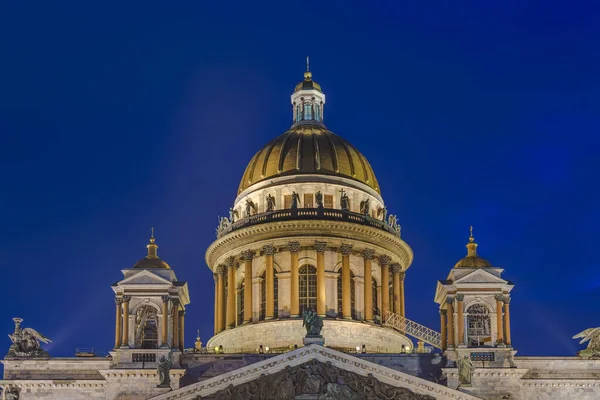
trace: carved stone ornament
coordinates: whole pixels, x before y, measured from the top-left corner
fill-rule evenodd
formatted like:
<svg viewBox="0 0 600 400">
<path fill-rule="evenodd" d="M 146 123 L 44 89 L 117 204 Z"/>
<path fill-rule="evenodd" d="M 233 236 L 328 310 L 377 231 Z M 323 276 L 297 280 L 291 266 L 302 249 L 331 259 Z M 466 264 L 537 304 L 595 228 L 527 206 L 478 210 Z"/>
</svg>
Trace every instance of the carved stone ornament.
<svg viewBox="0 0 600 400">
<path fill-rule="evenodd" d="M 454 297 L 450 297 L 450 296 L 445 299 L 447 300 L 445 300 L 447 304 L 452 305 L 453 305 L 454 301 Z"/>
<path fill-rule="evenodd" d="M 440 309 L 440 313 L 442 316 L 446 316 L 447 315 L 447 311 L 446 309 L 442 309 L 441 311 Z"/>
<path fill-rule="evenodd" d="M 8 400 L 19 400 L 20 398 L 20 393 L 18 388 L 13 386 L 13 387 L 6 388 L 3 394 L 5 399 Z M 0 394 L 2 394 L 1 391 Z"/>
<path fill-rule="evenodd" d="M 365 249 L 364 251 L 363 249 L 362 255 L 364 259 L 373 259 L 375 253 L 373 249 Z"/>
<path fill-rule="evenodd" d="M 116 305 L 120 306 L 121 304 L 122 306 L 123 300 L 123 299 L 119 297 L 116 297 L 115 300 Z"/>
<path fill-rule="evenodd" d="M 379 264 L 382 265 L 389 265 L 391 261 L 391 257 L 387 255 L 383 255 L 379 257 Z"/>
<path fill-rule="evenodd" d="M 300 251 L 301 247 L 300 243 L 296 241 L 293 241 L 288 243 L 288 247 L 290 252 L 296 253 Z"/>
<path fill-rule="evenodd" d="M 327 243 L 325 242 L 316 241 L 314 247 L 316 252 L 321 253 L 323 253 L 325 250 L 327 246 Z"/>
<path fill-rule="evenodd" d="M 511 300 L 511 298 L 507 296 L 504 296 L 503 300 L 505 304 L 509 304 Z"/>
<path fill-rule="evenodd" d="M 130 302 L 131 298 L 131 296 L 130 295 L 126 295 L 122 297 L 124 302 Z"/>
<path fill-rule="evenodd" d="M 264 245 L 263 248 L 264 255 L 269 256 L 271 256 L 275 254 L 276 252 L 276 248 L 272 245 Z"/>
<path fill-rule="evenodd" d="M 457 301 L 458 301 L 462 302 L 464 299 L 464 294 L 457 294 L 455 297 Z"/>
<path fill-rule="evenodd" d="M 401 273 L 402 272 L 402 268 L 401 265 L 397 264 L 392 264 L 391 266 L 391 270 L 393 274 Z"/>
<path fill-rule="evenodd" d="M 226 266 L 221 264 L 222 265 L 218 265 L 215 269 L 216 274 L 219 275 L 224 275 L 226 272 Z"/>
<path fill-rule="evenodd" d="M 406 272 L 404 271 L 400 272 L 399 275 L 400 281 L 404 281 L 406 276 Z"/>
<path fill-rule="evenodd" d="M 161 295 L 161 299 L 163 303 L 168 303 L 168 302 L 170 298 L 171 297 L 167 295 L 163 295 L 162 297 Z"/>
<path fill-rule="evenodd" d="M 254 400 L 259 399 L 271 399 L 292 400 L 298 398 L 313 398 L 321 400 L 371 400 L 382 399 L 405 400 L 436 400 L 431 396 L 416 393 L 406 388 L 395 387 L 381 382 L 371 374 L 364 376 L 338 368 L 329 362 L 324 363 L 313 359 L 305 363 L 292 367 L 288 366 L 281 371 L 267 375 L 263 375 L 255 380 L 236 386 L 231 385 L 225 389 L 205 397 L 197 396 L 196 400 L 203 399 L 219 400 L 234 399 Z"/>
<path fill-rule="evenodd" d="M 244 261 L 250 261 L 254 258 L 255 254 L 255 252 L 251 250 L 246 250 L 241 252 L 241 259 Z"/>
<path fill-rule="evenodd" d="M 501 302 L 503 303 L 505 298 L 504 296 L 500 294 L 496 294 L 494 297 L 496 301 Z"/>
<path fill-rule="evenodd" d="M 354 246 L 347 244 L 342 244 L 340 247 L 340 251 L 342 254 L 343 255 L 350 255 L 352 250 L 352 247 Z"/>
<path fill-rule="evenodd" d="M 51 343 L 51 340 L 38 332 L 32 328 L 22 328 L 20 324 L 24 321 L 20 318 L 13 318 L 15 325 L 15 329 L 13 335 L 8 335 L 12 342 L 6 357 L 9 358 L 49 358 L 49 355 L 46 351 L 42 349 L 40 343 Z"/>
</svg>

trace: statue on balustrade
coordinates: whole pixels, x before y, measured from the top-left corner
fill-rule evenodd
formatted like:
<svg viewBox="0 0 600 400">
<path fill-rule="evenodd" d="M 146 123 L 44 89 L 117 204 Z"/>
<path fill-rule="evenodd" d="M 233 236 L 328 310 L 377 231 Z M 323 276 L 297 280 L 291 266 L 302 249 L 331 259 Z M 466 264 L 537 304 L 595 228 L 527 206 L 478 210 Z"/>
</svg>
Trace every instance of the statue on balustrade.
<svg viewBox="0 0 600 400">
<path fill-rule="evenodd" d="M 381 219 L 384 223 L 385 222 L 387 217 L 388 211 L 386 207 L 385 206 L 383 207 L 378 208 L 377 212 L 377 216 L 378 218 L 381 217 Z"/>
<path fill-rule="evenodd" d="M 306 337 L 320 337 L 320 333 L 323 326 L 323 322 L 321 317 L 319 317 L 315 310 L 308 309 L 303 311 L 302 315 L 303 321 L 303 327 L 305 327 L 307 332 Z"/>
<path fill-rule="evenodd" d="M 216 230 L 216 234 L 217 238 L 221 237 L 221 236 L 229 231 L 231 227 L 231 223 L 229 219 L 225 217 L 219 217 L 219 225 Z"/>
<path fill-rule="evenodd" d="M 49 354 L 44 350 L 41 347 L 40 343 L 51 343 L 51 340 L 38 332 L 32 328 L 21 328 L 22 318 L 13 318 L 15 325 L 15 330 L 12 335 L 8 335 L 12 342 L 6 358 L 49 358 Z"/>
<path fill-rule="evenodd" d="M 368 198 L 365 200 L 361 201 L 360 206 L 360 212 L 363 214 L 368 215 L 370 211 L 370 201 Z"/>
<path fill-rule="evenodd" d="M 157 366 L 157 370 L 159 377 L 159 383 L 158 387 L 170 387 L 170 377 L 169 373 L 172 365 L 170 354 L 165 357 L 164 354 L 160 359 Z"/>
<path fill-rule="evenodd" d="M 275 200 L 275 197 L 270 194 L 268 194 L 266 200 L 267 204 L 266 211 L 268 212 L 273 212 L 276 206 Z"/>
<path fill-rule="evenodd" d="M 316 202 L 318 208 L 323 208 L 323 194 L 319 191 L 318 190 L 315 196 Z"/>
<path fill-rule="evenodd" d="M 239 218 L 238 211 L 233 209 L 234 208 L 230 208 L 229 211 L 229 220 L 231 223 L 235 222 L 235 220 Z"/>
<path fill-rule="evenodd" d="M 297 209 L 300 202 L 300 199 L 299 194 L 294 191 L 293 191 L 292 195 L 291 204 L 291 209 Z"/>
<path fill-rule="evenodd" d="M 245 210 L 246 208 L 246 217 L 249 217 L 253 214 L 251 213 L 256 213 L 257 209 L 256 205 L 255 204 L 252 200 L 248 199 L 246 199 Z"/>
<path fill-rule="evenodd" d="M 348 196 L 343 189 L 341 191 L 340 204 L 342 211 L 348 211 L 349 209 L 349 200 Z"/>
<path fill-rule="evenodd" d="M 586 349 L 579 352 L 578 355 L 585 358 L 596 357 L 600 357 L 600 327 L 595 328 L 589 328 L 572 337 L 575 339 L 583 338 L 579 343 L 582 344 L 589 341 Z"/>
</svg>

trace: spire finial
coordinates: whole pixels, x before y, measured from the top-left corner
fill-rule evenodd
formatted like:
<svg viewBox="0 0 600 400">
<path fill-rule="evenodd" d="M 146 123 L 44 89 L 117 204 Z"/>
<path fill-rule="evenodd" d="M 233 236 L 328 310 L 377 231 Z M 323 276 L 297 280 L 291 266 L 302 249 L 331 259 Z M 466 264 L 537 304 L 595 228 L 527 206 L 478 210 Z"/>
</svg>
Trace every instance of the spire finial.
<svg viewBox="0 0 600 400">
<path fill-rule="evenodd" d="M 477 243 L 476 244 L 475 241 L 473 234 L 473 228 L 474 227 L 470 226 L 470 231 L 469 242 L 466 246 L 468 250 L 468 252 L 467 256 L 475 256 L 478 254 L 476 253 Z"/>
<path fill-rule="evenodd" d="M 469 240 L 470 242 L 474 242 L 473 231 L 473 226 L 470 226 L 470 235 Z"/>
<path fill-rule="evenodd" d="M 309 63 L 309 56 L 307 56 L 306 59 L 306 72 L 310 72 Z"/>
<path fill-rule="evenodd" d="M 304 74 L 305 81 L 310 81 L 312 78 L 312 74 L 310 71 L 309 56 L 307 56 L 306 61 L 306 71 Z"/>
<path fill-rule="evenodd" d="M 157 253 L 157 251 L 158 245 L 155 244 L 154 229 L 152 226 L 151 231 L 151 236 L 149 241 L 150 243 L 146 246 L 148 250 L 148 253 L 146 257 L 148 259 L 154 259 L 158 258 Z"/>
</svg>

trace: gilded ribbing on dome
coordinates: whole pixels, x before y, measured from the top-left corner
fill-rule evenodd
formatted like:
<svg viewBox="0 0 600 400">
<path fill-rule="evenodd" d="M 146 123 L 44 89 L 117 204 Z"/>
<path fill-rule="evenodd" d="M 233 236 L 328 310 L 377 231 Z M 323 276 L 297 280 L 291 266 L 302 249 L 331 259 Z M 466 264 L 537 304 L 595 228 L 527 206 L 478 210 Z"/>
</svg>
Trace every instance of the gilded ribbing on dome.
<svg viewBox="0 0 600 400">
<path fill-rule="evenodd" d="M 293 128 L 271 141 L 255 154 L 249 163 L 243 176 L 240 184 L 238 193 L 259 182 L 278 177 L 299 174 L 319 174 L 349 178 L 364 183 L 380 194 L 379 186 L 369 162 L 356 148 L 340 137 L 323 127 L 315 125 L 301 125 Z"/>
</svg>

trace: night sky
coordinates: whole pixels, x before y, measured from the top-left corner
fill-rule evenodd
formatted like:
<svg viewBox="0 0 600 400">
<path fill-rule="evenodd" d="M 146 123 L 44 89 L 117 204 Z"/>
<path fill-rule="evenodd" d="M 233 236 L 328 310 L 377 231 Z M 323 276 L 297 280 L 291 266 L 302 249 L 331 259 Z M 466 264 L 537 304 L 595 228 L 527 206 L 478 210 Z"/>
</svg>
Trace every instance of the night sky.
<svg viewBox="0 0 600 400">
<path fill-rule="evenodd" d="M 292 124 L 290 94 L 304 72 L 306 55 L 310 56 L 313 76 L 326 93 L 325 124 L 363 152 L 375 170 L 388 210 L 398 216 L 404 239 L 416 253 L 406 279 L 407 317 L 439 331 L 438 307 L 433 301 L 436 285 L 466 253 L 469 225 L 473 225 L 479 254 L 505 270 L 503 277 L 515 283 L 511 305 L 513 343 L 519 355 L 574 355 L 581 347 L 570 337 L 586 328 L 599 326 L 600 275 L 598 257 L 600 190 L 597 177 L 600 167 L 600 9 L 582 2 L 513 1 L 507 2 L 374 2 L 377 6 L 341 1 L 295 2 L 161 2 L 98 3 L 97 9 L 88 2 L 3 2 L 0 8 L 0 266 L 3 277 L 0 313 L 0 356 L 8 349 L 15 316 L 55 341 L 47 347 L 53 356 L 73 356 L 76 347 L 92 347 L 104 355 L 114 346 L 114 296 L 110 286 L 145 253 L 151 226 L 155 226 L 159 256 L 171 264 L 180 280 L 188 281 L 191 297 L 186 323 L 186 346 L 191 347 L 198 328 L 205 343 L 213 331 L 213 278 L 204 261 L 204 251 L 214 239 L 218 215 L 225 216 L 234 199 L 245 166 L 257 150 Z"/>
</svg>

